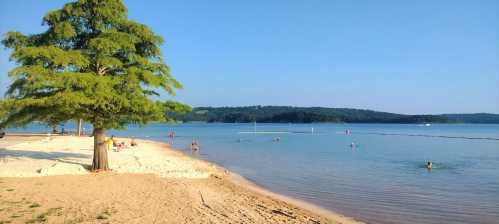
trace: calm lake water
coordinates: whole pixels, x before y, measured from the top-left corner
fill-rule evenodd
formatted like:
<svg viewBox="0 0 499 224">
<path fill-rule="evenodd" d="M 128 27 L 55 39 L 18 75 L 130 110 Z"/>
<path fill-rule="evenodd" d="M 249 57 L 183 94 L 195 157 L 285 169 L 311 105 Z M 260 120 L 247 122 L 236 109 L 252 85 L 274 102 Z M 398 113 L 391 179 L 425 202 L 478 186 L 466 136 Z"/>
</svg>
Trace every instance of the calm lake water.
<svg viewBox="0 0 499 224">
<path fill-rule="evenodd" d="M 192 140 L 199 141 L 201 148 L 200 153 L 194 156 L 217 163 L 241 175 L 270 190 L 310 202 L 369 223 L 499 223 L 499 141 L 495 140 L 372 134 L 380 133 L 483 138 L 499 138 L 499 125 L 445 124 L 435 124 L 428 126 L 409 124 L 257 124 L 256 131 L 266 133 L 240 133 L 255 131 L 254 124 L 181 124 L 175 125 L 153 124 L 146 127 L 131 127 L 127 130 L 109 132 L 119 136 L 132 136 L 169 142 L 168 132 L 175 131 L 178 137 L 172 143 L 177 149 L 190 153 L 189 145 Z M 430 171 L 424 167 L 426 160 L 434 161 L 434 168 Z M 352 130 L 352 135 L 345 134 L 346 129 Z M 280 141 L 272 141 L 279 136 Z"/>
</svg>

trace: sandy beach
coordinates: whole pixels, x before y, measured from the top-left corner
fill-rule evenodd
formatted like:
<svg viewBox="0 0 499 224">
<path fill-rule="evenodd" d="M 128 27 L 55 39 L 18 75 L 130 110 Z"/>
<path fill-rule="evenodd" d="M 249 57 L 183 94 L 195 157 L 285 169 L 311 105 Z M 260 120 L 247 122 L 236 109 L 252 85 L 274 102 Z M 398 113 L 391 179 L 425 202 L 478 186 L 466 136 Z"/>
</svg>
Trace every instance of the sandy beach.
<svg viewBox="0 0 499 224">
<path fill-rule="evenodd" d="M 0 140 L 0 223 L 235 223 L 358 223 L 351 219 L 321 208 L 262 189 L 239 176 L 211 163 L 196 159 L 170 148 L 168 144 L 138 139 L 139 147 L 130 147 L 119 152 L 109 151 L 109 164 L 112 171 L 103 173 L 90 173 L 87 169 L 91 164 L 93 149 L 93 138 L 64 136 L 49 137 L 35 136 L 8 136 Z M 129 144 L 130 139 L 118 139 Z"/>
</svg>

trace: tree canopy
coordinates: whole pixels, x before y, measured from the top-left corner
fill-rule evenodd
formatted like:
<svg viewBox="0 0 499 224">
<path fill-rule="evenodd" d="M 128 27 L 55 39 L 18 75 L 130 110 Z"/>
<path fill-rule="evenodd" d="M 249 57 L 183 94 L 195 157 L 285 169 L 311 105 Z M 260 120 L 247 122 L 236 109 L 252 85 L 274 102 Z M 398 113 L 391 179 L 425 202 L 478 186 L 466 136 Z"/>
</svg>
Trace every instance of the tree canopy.
<svg viewBox="0 0 499 224">
<path fill-rule="evenodd" d="M 127 9 L 121 0 L 79 0 L 64 5 L 62 9 L 51 11 L 43 18 L 43 23 L 48 29 L 43 33 L 27 35 L 14 31 L 8 32 L 2 42 L 4 46 L 13 50 L 10 58 L 19 65 L 8 73 L 13 81 L 7 91 L 5 100 L 0 101 L 0 127 L 25 125 L 33 121 L 43 121 L 52 126 L 58 123 L 74 119 L 85 120 L 93 125 L 94 151 L 92 170 L 109 170 L 104 130 L 112 128 L 124 128 L 128 123 L 143 124 L 152 121 L 167 121 L 169 113 L 190 110 L 189 106 L 173 101 L 162 101 L 153 99 L 162 90 L 171 95 L 175 95 L 175 90 L 183 86 L 171 76 L 169 67 L 165 63 L 159 47 L 164 40 L 145 25 L 128 19 Z"/>
<path fill-rule="evenodd" d="M 160 47 L 164 40 L 147 26 L 128 19 L 126 6 L 119 0 L 81 0 L 65 4 L 61 9 L 48 12 L 42 22 L 48 28 L 45 32 L 27 35 L 13 31 L 6 34 L 2 42 L 5 47 L 12 49 L 11 59 L 19 65 L 9 72 L 12 82 L 1 105 L 6 114 L 1 122 L 1 126 L 12 126 L 23 125 L 36 120 L 53 124 L 73 119 L 80 119 L 93 124 L 94 128 L 124 128 L 128 123 L 144 124 L 150 121 L 164 121 L 170 119 L 165 115 L 173 111 L 188 111 L 189 107 L 178 102 L 154 100 L 154 96 L 159 96 L 159 91 L 165 90 L 170 95 L 183 86 L 170 74 L 170 68 L 165 64 Z"/>
</svg>

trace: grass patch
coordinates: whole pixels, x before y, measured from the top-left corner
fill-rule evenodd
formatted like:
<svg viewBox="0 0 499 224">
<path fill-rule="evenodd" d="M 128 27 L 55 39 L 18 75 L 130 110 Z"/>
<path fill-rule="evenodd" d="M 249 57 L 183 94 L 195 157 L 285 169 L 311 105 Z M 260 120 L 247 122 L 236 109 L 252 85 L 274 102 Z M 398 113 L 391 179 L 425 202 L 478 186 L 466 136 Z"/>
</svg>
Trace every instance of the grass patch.
<svg viewBox="0 0 499 224">
<path fill-rule="evenodd" d="M 96 219 L 103 220 L 108 219 L 108 217 L 106 215 L 102 214 L 101 214 L 97 216 Z"/>
<path fill-rule="evenodd" d="M 24 202 L 22 201 L 3 201 L 1 202 L 7 204 L 12 205 L 16 205 L 21 204 Z"/>
<path fill-rule="evenodd" d="M 48 220 L 48 216 L 53 215 L 58 216 L 62 215 L 62 211 L 61 213 L 62 207 L 57 207 L 55 208 L 51 208 L 49 209 L 45 212 L 40 214 L 33 219 L 28 220 L 24 223 L 28 224 L 39 223 L 45 222 Z"/>
<path fill-rule="evenodd" d="M 69 220 L 65 223 L 68 224 L 75 224 L 83 222 L 84 220 L 84 219 L 80 217 L 78 218 L 73 220 Z"/>
<path fill-rule="evenodd" d="M 6 191 L 10 191 L 8 192 L 14 191 L 14 189 L 6 189 Z"/>
<path fill-rule="evenodd" d="M 111 208 L 106 208 L 103 212 L 96 217 L 96 219 L 102 220 L 109 219 L 112 214 L 116 212 Z"/>
<path fill-rule="evenodd" d="M 62 207 L 56 207 L 54 208 L 49 208 L 46 213 L 48 214 L 46 215 L 50 215 L 61 216 L 62 214 Z"/>
<path fill-rule="evenodd" d="M 113 208 L 106 208 L 103 213 L 104 214 L 108 216 L 110 216 L 115 213 L 118 212 Z"/>
<path fill-rule="evenodd" d="M 45 213 L 43 213 L 41 214 L 36 217 L 37 221 L 42 222 L 48 221 L 47 220 L 47 214 Z"/>
<path fill-rule="evenodd" d="M 21 215 L 19 215 L 15 214 L 10 217 L 12 218 L 18 218 L 23 216 Z"/>
<path fill-rule="evenodd" d="M 4 221 L 1 221 L 0 219 L 0 224 L 8 224 L 12 222 L 8 220 Z"/>
<path fill-rule="evenodd" d="M 35 211 L 33 210 L 21 210 L 20 213 L 24 213 L 22 214 L 28 213 L 32 213 Z"/>
<path fill-rule="evenodd" d="M 26 221 L 25 224 L 31 224 L 39 222 L 41 222 L 39 223 L 47 221 L 47 217 L 46 213 L 41 213 L 43 214 L 38 215 L 36 218 L 32 219 Z"/>
<path fill-rule="evenodd" d="M 36 208 L 41 206 L 41 205 L 35 202 L 36 203 L 34 203 L 30 205 L 29 204 L 29 208 Z"/>
</svg>

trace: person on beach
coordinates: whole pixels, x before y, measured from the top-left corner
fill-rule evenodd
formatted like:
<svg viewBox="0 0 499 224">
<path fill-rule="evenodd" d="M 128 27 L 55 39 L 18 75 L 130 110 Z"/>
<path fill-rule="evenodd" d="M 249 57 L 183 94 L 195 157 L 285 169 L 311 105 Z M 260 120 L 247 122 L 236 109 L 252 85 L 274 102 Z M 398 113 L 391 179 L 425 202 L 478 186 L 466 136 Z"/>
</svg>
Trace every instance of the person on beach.
<svg viewBox="0 0 499 224">
<path fill-rule="evenodd" d="M 118 142 L 118 141 L 114 135 L 112 135 L 111 138 L 113 148 L 116 148 L 116 151 L 121 151 L 124 147 L 125 149 L 125 142 L 120 142 L 122 143 Z"/>
<path fill-rule="evenodd" d="M 107 149 L 109 150 L 113 149 L 113 142 L 111 138 L 110 138 L 106 140 Z"/>
<path fill-rule="evenodd" d="M 122 149 L 128 148 L 128 147 L 124 141 L 122 141 L 122 142 L 118 144 L 118 146 L 121 150 Z"/>
<path fill-rule="evenodd" d="M 176 136 L 175 131 L 174 133 L 173 131 L 169 133 L 169 138 L 173 139 L 174 137 L 175 139 L 175 134 Z"/>
<path fill-rule="evenodd" d="M 130 144 L 133 148 L 134 147 L 138 146 L 138 143 L 134 140 L 136 139 L 132 138 Z"/>
<path fill-rule="evenodd" d="M 113 146 L 113 147 L 117 147 L 118 145 L 117 139 L 116 139 L 114 135 L 112 135 L 110 139 L 112 140 Z"/>
</svg>

